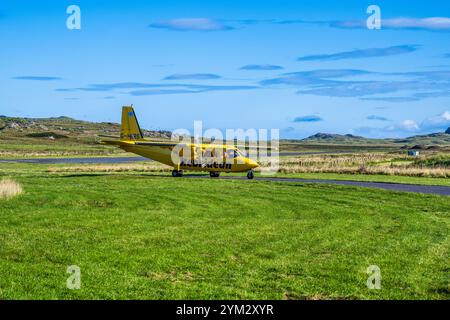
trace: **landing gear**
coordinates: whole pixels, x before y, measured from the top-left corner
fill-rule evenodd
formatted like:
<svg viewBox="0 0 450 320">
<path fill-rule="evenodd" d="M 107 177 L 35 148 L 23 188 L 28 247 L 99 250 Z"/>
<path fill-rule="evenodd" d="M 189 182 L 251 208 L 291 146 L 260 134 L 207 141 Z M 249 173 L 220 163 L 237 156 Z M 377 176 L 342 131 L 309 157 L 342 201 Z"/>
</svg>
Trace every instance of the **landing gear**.
<svg viewBox="0 0 450 320">
<path fill-rule="evenodd" d="M 249 172 L 247 174 L 247 178 L 249 179 L 253 179 L 254 178 L 254 174 L 253 170 L 249 170 Z"/>
<path fill-rule="evenodd" d="M 211 171 L 209 172 L 210 176 L 210 177 L 215 178 L 219 177 L 220 175 L 220 173 L 218 172 Z"/>
<path fill-rule="evenodd" d="M 177 171 L 179 170 L 173 170 L 172 172 L 172 176 L 175 177 L 181 177 L 183 175 L 183 171 L 181 170 Z"/>
</svg>

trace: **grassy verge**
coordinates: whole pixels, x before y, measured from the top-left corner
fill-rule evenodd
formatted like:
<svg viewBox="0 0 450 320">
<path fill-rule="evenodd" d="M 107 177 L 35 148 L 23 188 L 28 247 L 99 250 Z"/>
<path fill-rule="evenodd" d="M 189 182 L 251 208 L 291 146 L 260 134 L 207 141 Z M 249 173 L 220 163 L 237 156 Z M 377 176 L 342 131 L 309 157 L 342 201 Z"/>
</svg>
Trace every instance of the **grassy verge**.
<svg viewBox="0 0 450 320">
<path fill-rule="evenodd" d="M 22 185 L 24 194 L 10 200 L 0 200 L 0 299 L 48 298 L 77 299 L 165 299 L 169 298 L 208 299 L 377 299 L 450 299 L 448 278 L 449 232 L 449 197 L 405 193 L 350 187 L 238 180 L 190 179 L 176 179 L 149 174 L 118 173 L 114 174 L 89 173 L 46 174 L 36 171 L 21 172 L 16 166 L 16 173 L 1 171 L 0 176 L 10 175 Z M 381 290 L 369 290 L 366 286 L 368 265 L 379 265 L 382 275 Z M 66 289 L 67 268 L 70 264 L 81 267 L 81 290 Z"/>
<path fill-rule="evenodd" d="M 448 178 L 413 177 L 405 176 L 381 175 L 357 174 L 349 174 L 327 173 L 304 173 L 282 174 L 277 173 L 273 176 L 278 177 L 300 178 L 307 179 L 318 179 L 341 180 L 372 182 L 400 183 L 407 184 L 430 185 L 435 185 L 450 186 L 450 179 Z"/>
<path fill-rule="evenodd" d="M 125 154 L 122 150 L 115 148 L 94 143 L 88 144 L 84 144 L 77 141 L 54 141 L 49 141 L 45 144 L 38 141 L 29 141 L 32 139 L 23 139 L 23 141 L 16 141 L 0 140 L 0 159 L 27 158 L 59 157 L 73 157 L 96 156 L 108 156 Z"/>
</svg>

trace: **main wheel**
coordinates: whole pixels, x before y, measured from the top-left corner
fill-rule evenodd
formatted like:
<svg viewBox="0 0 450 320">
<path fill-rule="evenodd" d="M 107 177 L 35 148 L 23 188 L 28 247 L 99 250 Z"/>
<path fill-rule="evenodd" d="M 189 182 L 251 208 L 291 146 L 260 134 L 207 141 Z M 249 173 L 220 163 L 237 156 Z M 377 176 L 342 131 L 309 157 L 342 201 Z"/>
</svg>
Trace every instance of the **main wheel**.
<svg viewBox="0 0 450 320">
<path fill-rule="evenodd" d="M 179 170 L 173 170 L 172 172 L 172 176 L 175 177 L 180 177 L 182 176 L 183 172 L 182 170 L 178 171 Z"/>
<path fill-rule="evenodd" d="M 247 175 L 248 180 L 249 179 L 253 179 L 254 178 L 254 174 L 253 170 L 250 170 Z"/>
<path fill-rule="evenodd" d="M 215 172 L 211 171 L 209 172 L 210 176 L 210 177 L 215 178 L 215 177 L 219 177 L 220 175 L 220 173 L 219 172 Z"/>
</svg>

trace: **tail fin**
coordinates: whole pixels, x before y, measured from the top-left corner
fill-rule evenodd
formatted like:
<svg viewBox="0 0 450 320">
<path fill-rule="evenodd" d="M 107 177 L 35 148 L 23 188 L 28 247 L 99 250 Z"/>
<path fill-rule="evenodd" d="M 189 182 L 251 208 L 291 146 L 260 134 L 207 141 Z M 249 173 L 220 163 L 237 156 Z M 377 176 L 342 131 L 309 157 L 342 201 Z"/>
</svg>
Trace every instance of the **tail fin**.
<svg viewBox="0 0 450 320">
<path fill-rule="evenodd" d="M 139 140 L 143 139 L 143 135 L 136 117 L 134 110 L 132 106 L 123 106 L 122 110 L 121 131 L 120 136 L 121 140 Z"/>
</svg>

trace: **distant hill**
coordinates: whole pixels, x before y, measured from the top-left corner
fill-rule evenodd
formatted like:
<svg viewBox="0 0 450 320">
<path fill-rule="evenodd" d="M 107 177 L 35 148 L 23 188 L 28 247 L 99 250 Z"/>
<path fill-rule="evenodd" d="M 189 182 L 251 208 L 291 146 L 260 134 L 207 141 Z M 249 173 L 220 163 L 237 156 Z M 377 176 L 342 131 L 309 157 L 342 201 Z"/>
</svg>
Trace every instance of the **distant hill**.
<svg viewBox="0 0 450 320">
<path fill-rule="evenodd" d="M 395 143 L 401 144 L 424 145 L 439 145 L 441 146 L 446 145 L 450 145 L 450 134 L 448 133 L 443 132 L 441 133 L 435 133 L 424 135 L 419 135 L 408 137 L 404 139 L 388 139 L 391 140 Z M 447 131 L 449 131 L 448 128 Z"/>
<path fill-rule="evenodd" d="M 418 135 L 400 139 L 387 138 L 385 139 L 374 139 L 348 134 L 344 135 L 338 134 L 318 133 L 301 140 L 302 142 L 311 143 L 338 144 L 362 144 L 366 145 L 377 144 L 390 144 L 414 146 L 423 146 L 423 147 L 435 145 L 441 146 L 445 145 L 446 146 L 450 145 L 450 127 L 446 132 L 423 135 Z"/>
<path fill-rule="evenodd" d="M 374 139 L 366 138 L 361 136 L 357 136 L 349 134 L 344 135 L 338 134 L 322 133 L 318 133 L 301 140 L 302 142 L 313 143 L 339 144 L 383 144 L 389 142 L 384 139 Z"/>
</svg>

